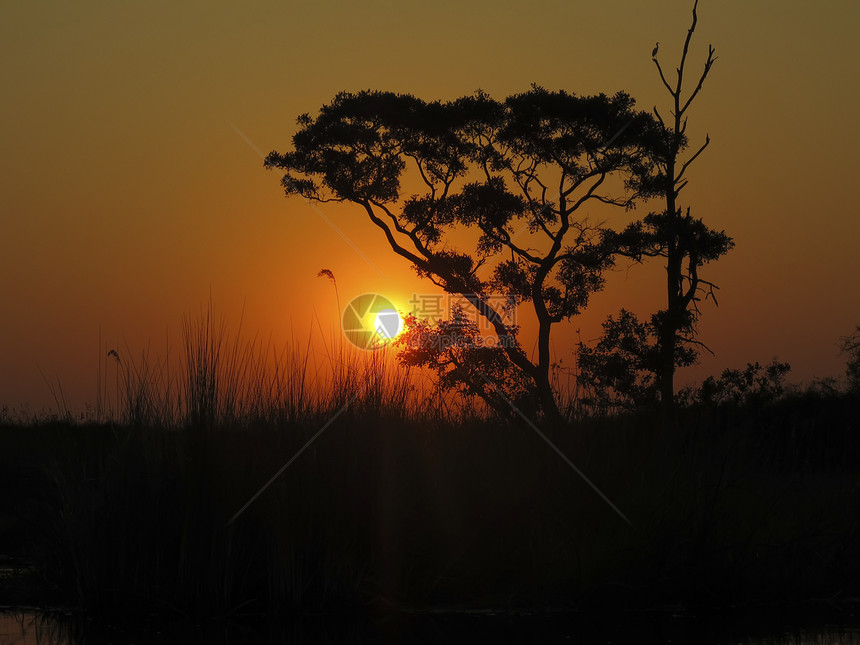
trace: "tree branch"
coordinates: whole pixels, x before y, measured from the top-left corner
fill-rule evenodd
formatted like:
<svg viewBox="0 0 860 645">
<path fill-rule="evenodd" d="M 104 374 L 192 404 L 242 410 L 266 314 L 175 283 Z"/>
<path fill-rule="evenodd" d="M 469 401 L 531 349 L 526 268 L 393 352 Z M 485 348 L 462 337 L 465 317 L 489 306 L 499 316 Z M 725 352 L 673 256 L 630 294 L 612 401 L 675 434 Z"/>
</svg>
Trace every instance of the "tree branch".
<svg viewBox="0 0 860 645">
<path fill-rule="evenodd" d="M 710 142 L 709 136 L 706 134 L 706 141 L 695 154 L 690 157 L 682 166 L 675 179 L 676 184 L 681 180 L 688 166 L 692 164 L 695 160 L 708 146 Z"/>
<path fill-rule="evenodd" d="M 395 253 L 408 260 L 417 266 L 428 272 L 433 271 L 426 257 L 420 257 L 402 246 L 397 241 L 388 225 L 373 211 L 373 206 L 369 200 L 357 203 L 363 206 L 372 222 L 383 231 L 390 246 Z"/>
<path fill-rule="evenodd" d="M 704 82 L 708 75 L 713 64 L 718 59 L 714 55 L 715 51 L 711 45 L 709 45 L 709 53 L 701 76 L 696 87 L 681 109 L 681 113 L 684 113 L 702 88 Z"/>
<path fill-rule="evenodd" d="M 680 98 L 682 87 L 682 79 L 686 60 L 688 53 L 690 43 L 697 24 L 697 8 L 698 0 L 695 0 L 692 12 L 693 17 L 692 22 L 685 39 L 681 60 L 677 72 L 678 79 L 676 92 L 675 90 L 674 94 L 677 100 Z M 680 117 L 682 111 L 678 112 L 678 117 Z"/>
<path fill-rule="evenodd" d="M 671 94 L 675 94 L 672 88 L 667 81 L 665 77 L 661 66 L 658 60 L 654 57 L 653 61 L 658 69 L 659 75 L 664 85 Z"/>
</svg>

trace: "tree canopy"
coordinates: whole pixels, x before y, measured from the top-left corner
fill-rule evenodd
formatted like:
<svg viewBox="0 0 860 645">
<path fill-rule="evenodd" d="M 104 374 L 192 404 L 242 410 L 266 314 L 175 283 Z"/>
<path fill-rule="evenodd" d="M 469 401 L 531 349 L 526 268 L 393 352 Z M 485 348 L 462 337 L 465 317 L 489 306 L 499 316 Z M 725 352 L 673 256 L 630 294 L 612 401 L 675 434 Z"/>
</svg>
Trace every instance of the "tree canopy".
<svg viewBox="0 0 860 645">
<path fill-rule="evenodd" d="M 425 101 L 410 95 L 376 91 L 339 94 L 314 117 L 302 114 L 291 152 L 268 154 L 265 167 L 284 170 L 282 185 L 287 195 L 300 195 L 316 202 L 351 202 L 382 232 L 391 249 L 446 292 L 462 296 L 492 327 L 499 341 L 492 349 L 493 361 L 483 352 L 483 365 L 505 366 L 485 375 L 493 384 L 510 381 L 509 369 L 517 371 L 519 383 L 525 382 L 547 416 L 559 416 L 550 383 L 550 332 L 552 325 L 582 312 L 591 294 L 600 289 L 618 251 L 630 251 L 632 239 L 589 221 L 582 207 L 597 203 L 629 211 L 639 199 L 661 194 L 659 160 L 667 155 L 665 130 L 651 114 L 638 110 L 629 94 L 584 96 L 536 87 L 498 102 L 482 92 L 449 101 Z M 530 303 L 539 324 L 536 357 L 528 356 L 516 338 L 518 329 L 507 322 L 492 295 L 505 294 L 509 305 Z M 472 370 L 455 370 L 451 342 L 434 364 L 446 383 L 457 382 L 478 395 L 488 391 Z M 476 232 L 473 249 L 452 248 L 452 231 L 461 228 Z M 450 323 L 431 330 L 439 337 L 452 334 Z M 404 352 L 404 360 L 421 361 L 415 353 Z"/>
</svg>

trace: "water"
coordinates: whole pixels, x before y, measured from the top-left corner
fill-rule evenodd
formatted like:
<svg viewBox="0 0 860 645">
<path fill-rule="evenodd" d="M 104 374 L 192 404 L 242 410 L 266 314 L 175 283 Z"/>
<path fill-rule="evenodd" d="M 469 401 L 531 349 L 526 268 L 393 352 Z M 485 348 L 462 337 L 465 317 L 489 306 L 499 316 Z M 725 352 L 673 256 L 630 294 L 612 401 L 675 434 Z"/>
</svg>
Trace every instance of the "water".
<svg viewBox="0 0 860 645">
<path fill-rule="evenodd" d="M 264 643 L 304 644 L 395 643 L 435 644 L 492 642 L 522 645 L 533 644 L 676 643 L 766 645 L 860 645 L 860 627 L 841 624 L 797 625 L 752 625 L 716 618 L 707 619 L 671 618 L 664 616 L 640 616 L 620 622 L 610 617 L 603 619 L 566 616 L 513 616 L 484 614 L 410 617 L 392 617 L 378 621 L 316 618 L 244 622 L 213 621 L 202 623 L 181 622 L 169 623 L 154 619 L 144 619 L 131 628 L 85 622 L 71 614 L 54 614 L 25 610 L 0 613 L 0 645 L 176 645 L 190 643 L 204 643 L 216 645 L 258 645 Z"/>
</svg>

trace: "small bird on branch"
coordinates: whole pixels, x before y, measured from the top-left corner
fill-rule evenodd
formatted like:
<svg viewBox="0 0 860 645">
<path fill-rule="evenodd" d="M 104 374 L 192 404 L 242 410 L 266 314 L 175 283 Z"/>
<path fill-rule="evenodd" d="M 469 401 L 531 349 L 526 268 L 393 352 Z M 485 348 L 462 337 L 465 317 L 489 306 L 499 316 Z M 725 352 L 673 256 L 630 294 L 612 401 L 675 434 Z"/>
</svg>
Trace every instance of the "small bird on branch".
<svg viewBox="0 0 860 645">
<path fill-rule="evenodd" d="M 657 52 L 658 54 L 659 45 L 659 41 L 658 41 L 652 51 L 652 58 L 656 58 Z"/>
</svg>

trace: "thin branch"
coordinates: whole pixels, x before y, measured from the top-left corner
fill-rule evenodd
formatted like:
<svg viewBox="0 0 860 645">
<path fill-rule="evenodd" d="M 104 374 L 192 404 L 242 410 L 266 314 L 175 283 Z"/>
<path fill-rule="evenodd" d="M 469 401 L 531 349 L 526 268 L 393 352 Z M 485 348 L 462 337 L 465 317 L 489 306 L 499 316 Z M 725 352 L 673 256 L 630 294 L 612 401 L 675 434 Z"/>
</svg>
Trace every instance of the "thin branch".
<svg viewBox="0 0 860 645">
<path fill-rule="evenodd" d="M 526 249 L 520 247 L 513 242 L 509 232 L 503 228 L 499 228 L 498 230 L 504 235 L 499 235 L 495 239 L 513 251 L 521 257 L 534 264 L 541 264 L 542 259 L 529 253 Z"/>
<path fill-rule="evenodd" d="M 424 170 L 421 161 L 417 155 L 405 153 L 405 157 L 406 156 L 413 159 L 419 171 L 420 176 L 426 185 L 432 190 L 431 197 L 434 197 L 436 190 L 435 183 L 430 180 L 426 175 Z"/>
<path fill-rule="evenodd" d="M 677 70 L 678 79 L 676 92 L 674 92 L 676 99 L 679 99 L 681 94 L 683 73 L 690 43 L 697 24 L 697 8 L 698 0 L 695 0 L 692 12 L 693 18 L 685 40 L 680 64 Z M 678 111 L 678 116 L 680 116 L 682 111 Z"/>
<path fill-rule="evenodd" d="M 672 88 L 667 81 L 665 77 L 661 66 L 658 60 L 655 58 L 652 59 L 656 66 L 658 70 L 661 79 L 664 85 L 671 94 L 675 94 Z"/>
<path fill-rule="evenodd" d="M 427 257 L 420 257 L 399 244 L 390 228 L 375 212 L 372 205 L 369 201 L 358 202 L 364 207 L 372 222 L 381 229 L 382 229 L 390 246 L 395 253 L 408 260 L 429 273 L 431 269 Z"/>
<path fill-rule="evenodd" d="M 709 136 L 706 134 L 706 141 L 695 154 L 690 157 L 682 166 L 680 170 L 675 179 L 675 183 L 679 182 L 682 178 L 688 166 L 692 164 L 695 160 L 708 146 L 710 142 Z"/>
<path fill-rule="evenodd" d="M 570 209 L 565 212 L 566 216 L 575 211 L 586 201 L 594 197 L 594 193 L 599 186 L 603 183 L 607 176 L 606 172 L 600 174 L 599 178 L 588 190 L 585 195 L 578 199 Z"/>
<path fill-rule="evenodd" d="M 695 345 L 701 347 L 713 356 L 715 356 L 714 352 L 710 348 L 710 347 L 703 342 L 694 338 L 686 336 L 679 336 L 680 340 L 685 343 Z"/>
<path fill-rule="evenodd" d="M 702 88 L 704 82 L 708 75 L 713 64 L 718 59 L 714 55 L 715 51 L 713 47 L 709 44 L 709 53 L 701 76 L 696 87 L 681 109 L 681 113 L 684 113 Z"/>
</svg>

